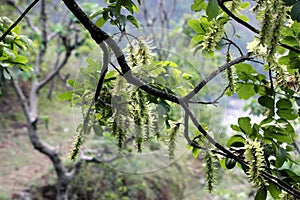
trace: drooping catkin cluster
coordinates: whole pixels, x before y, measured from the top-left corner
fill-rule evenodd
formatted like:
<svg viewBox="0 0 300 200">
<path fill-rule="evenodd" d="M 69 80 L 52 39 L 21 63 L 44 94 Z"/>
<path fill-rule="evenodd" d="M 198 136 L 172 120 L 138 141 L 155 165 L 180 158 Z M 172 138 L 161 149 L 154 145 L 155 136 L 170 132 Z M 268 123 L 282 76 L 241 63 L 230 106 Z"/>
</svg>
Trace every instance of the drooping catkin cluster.
<svg viewBox="0 0 300 200">
<path fill-rule="evenodd" d="M 118 146 L 120 149 L 124 147 L 124 143 L 126 139 L 126 133 L 125 122 L 130 124 L 130 122 L 127 115 L 121 112 L 121 108 L 117 108 L 116 111 L 114 119 L 115 119 L 113 123 L 114 123 L 115 128 L 113 130 L 113 134 L 118 140 Z"/>
<path fill-rule="evenodd" d="M 234 75 L 235 73 L 234 67 L 232 66 L 230 67 L 228 67 L 225 72 L 227 81 L 228 81 L 228 88 L 226 92 L 226 94 L 230 96 L 234 94 L 236 91 L 236 80 Z M 231 58 L 231 56 L 229 52 L 227 52 L 226 57 L 226 61 L 227 63 L 230 62 Z"/>
<path fill-rule="evenodd" d="M 143 142 L 149 140 L 153 136 L 158 136 L 158 127 L 156 107 L 151 104 L 146 93 L 140 89 L 127 83 L 125 79 L 121 75 L 115 79 L 115 86 L 112 90 L 112 92 L 115 97 L 116 102 L 113 102 L 115 108 L 114 111 L 112 127 L 113 136 L 115 136 L 118 140 L 118 145 L 120 148 L 124 147 L 124 143 L 126 140 L 127 136 L 132 134 L 135 139 L 135 144 L 138 152 L 142 152 L 142 146 Z M 141 37 L 137 38 L 126 47 L 127 55 L 127 59 L 132 68 L 133 71 L 138 71 L 146 65 L 150 64 L 153 56 L 152 49 L 150 42 Z"/>
<path fill-rule="evenodd" d="M 142 152 L 142 145 L 144 141 L 148 141 L 152 136 L 157 136 L 158 130 L 158 119 L 155 107 L 149 101 L 145 92 L 138 88 L 131 88 L 126 94 L 122 94 L 123 96 L 122 98 L 120 97 L 121 93 L 115 98 L 119 101 L 114 105 L 114 109 L 113 120 L 111 124 L 112 132 L 112 136 L 116 137 L 118 141 L 118 145 L 121 150 L 124 147 L 127 137 L 133 133 L 135 140 L 135 144 L 138 152 Z"/>
<path fill-rule="evenodd" d="M 294 196 L 284 191 L 283 192 L 279 194 L 279 200 L 291 200 L 296 198 L 294 197 L 292 197 Z"/>
<path fill-rule="evenodd" d="M 248 165 L 249 168 L 247 173 L 249 178 L 251 182 L 253 182 L 256 187 L 260 187 L 264 185 L 266 185 L 266 183 L 262 176 L 260 176 L 260 173 L 265 170 L 264 153 L 263 147 L 262 147 L 260 142 L 259 141 L 255 139 L 256 140 L 249 140 L 245 146 L 245 150 L 244 154 L 245 160 Z"/>
<path fill-rule="evenodd" d="M 288 88 L 295 91 L 295 92 L 299 92 L 300 86 L 300 82 L 299 72 L 296 71 L 292 74 L 289 73 L 286 66 L 276 66 L 273 71 L 275 72 L 275 77 L 277 85 L 281 87 L 282 88 Z"/>
<path fill-rule="evenodd" d="M 272 68 L 275 74 L 275 76 L 276 82 L 279 87 L 285 88 L 288 85 L 286 85 L 288 78 L 288 74 L 289 74 L 287 70 L 286 66 L 282 66 L 282 65 L 277 64 L 272 67 L 274 68 Z"/>
<path fill-rule="evenodd" d="M 150 64 L 151 61 L 150 61 L 154 54 L 152 51 L 153 47 L 151 47 L 151 41 L 146 41 L 144 38 L 140 37 L 139 37 L 128 45 L 126 49 L 127 53 L 127 58 L 131 67 L 136 67 L 138 66 Z"/>
<path fill-rule="evenodd" d="M 254 7 L 253 6 L 253 10 L 254 12 L 258 10 L 264 6 L 266 2 L 266 0 L 255 0 L 256 3 Z"/>
<path fill-rule="evenodd" d="M 224 24 L 221 23 L 221 22 L 214 20 L 210 27 L 209 26 L 209 30 L 206 34 L 203 39 L 203 41 L 201 44 L 203 48 L 204 49 L 208 51 L 213 51 L 216 49 L 217 45 L 217 44 L 222 37 L 224 33 Z"/>
<path fill-rule="evenodd" d="M 261 24 L 260 39 L 260 43 L 268 48 L 267 49 L 266 61 L 270 63 L 271 67 L 273 67 L 276 63 L 275 55 L 276 51 L 276 47 L 280 38 L 280 31 L 286 19 L 286 9 L 283 0 L 268 0 L 264 2 L 264 7 L 262 7 L 262 2 L 260 8 L 263 15 Z"/>
<path fill-rule="evenodd" d="M 294 195 L 287 193 L 289 192 L 283 191 L 279 194 L 279 200 L 294 200 L 299 199 L 293 196 Z M 300 190 L 299 189 L 300 184 L 299 183 L 295 185 L 293 185 L 293 189 L 294 187 L 296 190 Z"/>
<path fill-rule="evenodd" d="M 207 152 L 205 158 L 206 164 L 205 168 L 205 172 L 207 184 L 207 189 L 210 194 L 213 190 L 216 183 L 216 171 L 213 160 L 213 155 L 211 153 Z"/>
<path fill-rule="evenodd" d="M 67 157 L 70 159 L 75 162 L 77 157 L 78 157 L 80 150 L 80 149 L 82 142 L 82 136 L 79 134 L 75 136 L 73 143 L 71 152 L 69 156 Z"/>
<path fill-rule="evenodd" d="M 146 100 L 144 97 L 144 93 L 139 89 L 138 89 L 132 93 L 132 99 L 134 102 L 133 110 L 134 114 L 134 123 L 135 139 L 138 152 L 141 152 L 142 150 L 142 144 L 144 139 L 144 135 L 143 134 L 144 130 L 143 128 L 145 124 L 145 120 L 148 124 L 149 119 L 148 108 L 147 110 Z"/>
<path fill-rule="evenodd" d="M 150 116 L 149 124 L 150 130 L 157 139 L 161 137 L 160 136 L 159 129 L 158 118 L 155 107 L 151 106 L 149 106 Z"/>
</svg>

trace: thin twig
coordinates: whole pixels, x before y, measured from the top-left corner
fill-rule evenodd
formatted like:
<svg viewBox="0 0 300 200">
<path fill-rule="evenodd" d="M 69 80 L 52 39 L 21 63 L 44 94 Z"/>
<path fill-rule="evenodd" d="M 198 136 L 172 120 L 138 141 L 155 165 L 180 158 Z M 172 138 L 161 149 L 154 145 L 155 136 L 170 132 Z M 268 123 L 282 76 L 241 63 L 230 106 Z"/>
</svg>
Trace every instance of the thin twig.
<svg viewBox="0 0 300 200">
<path fill-rule="evenodd" d="M 40 0 L 34 0 L 25 10 L 18 18 L 4 33 L 0 38 L 0 42 L 4 40 L 7 35 L 9 34 L 12 29 L 18 25 L 18 24 L 26 15 L 39 1 Z"/>
<path fill-rule="evenodd" d="M 218 75 L 223 71 L 230 67 L 230 66 L 243 62 L 247 60 L 252 60 L 251 53 L 248 53 L 244 55 L 231 61 L 224 64 L 214 71 L 203 80 L 187 95 L 183 98 L 186 101 L 188 101 L 198 93 L 206 84 Z"/>
<path fill-rule="evenodd" d="M 222 39 L 228 41 L 229 43 L 230 44 L 231 44 L 237 48 L 241 56 L 244 55 L 243 51 L 241 49 L 237 44 L 228 38 L 223 37 Z"/>
<path fill-rule="evenodd" d="M 28 25 L 35 33 L 40 34 L 40 29 L 39 31 L 38 27 L 34 26 L 30 18 L 26 15 L 24 17 L 27 22 Z M 12 6 L 21 14 L 24 12 L 16 3 L 15 0 L 7 0 L 7 3 Z"/>
<path fill-rule="evenodd" d="M 229 85 L 228 85 L 217 98 L 213 101 L 209 102 L 195 101 L 189 101 L 189 103 L 196 104 L 202 104 L 206 105 L 211 104 L 217 107 L 218 100 L 220 100 L 224 95 L 226 91 L 229 87 Z"/>
</svg>

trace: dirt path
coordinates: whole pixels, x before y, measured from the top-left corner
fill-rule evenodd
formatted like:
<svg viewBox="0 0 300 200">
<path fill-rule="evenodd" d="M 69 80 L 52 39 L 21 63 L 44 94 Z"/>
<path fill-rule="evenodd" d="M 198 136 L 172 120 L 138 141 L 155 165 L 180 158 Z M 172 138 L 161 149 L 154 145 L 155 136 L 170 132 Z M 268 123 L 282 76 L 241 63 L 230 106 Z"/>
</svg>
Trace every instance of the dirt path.
<svg viewBox="0 0 300 200">
<path fill-rule="evenodd" d="M 49 170 L 49 166 L 51 166 L 51 163 L 49 159 L 32 148 L 30 143 L 26 135 L 16 136 L 13 140 L 5 140 L 0 142 L 0 158 L 1 162 L 0 169 L 0 197 L 11 197 L 15 193 L 17 193 L 34 185 L 37 180 L 42 183 L 45 176 Z"/>
</svg>

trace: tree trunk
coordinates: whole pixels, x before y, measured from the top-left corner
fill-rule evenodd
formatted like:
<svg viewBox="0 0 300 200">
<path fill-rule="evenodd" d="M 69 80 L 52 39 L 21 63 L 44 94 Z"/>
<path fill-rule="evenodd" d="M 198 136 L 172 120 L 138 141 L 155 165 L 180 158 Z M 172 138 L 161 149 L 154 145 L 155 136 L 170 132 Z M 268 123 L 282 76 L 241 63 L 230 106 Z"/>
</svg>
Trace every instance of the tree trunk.
<svg viewBox="0 0 300 200">
<path fill-rule="evenodd" d="M 67 194 L 68 180 L 67 182 L 66 178 L 62 177 L 58 177 L 58 180 L 56 186 L 57 193 L 56 196 L 56 200 L 68 200 L 68 192 Z"/>
</svg>

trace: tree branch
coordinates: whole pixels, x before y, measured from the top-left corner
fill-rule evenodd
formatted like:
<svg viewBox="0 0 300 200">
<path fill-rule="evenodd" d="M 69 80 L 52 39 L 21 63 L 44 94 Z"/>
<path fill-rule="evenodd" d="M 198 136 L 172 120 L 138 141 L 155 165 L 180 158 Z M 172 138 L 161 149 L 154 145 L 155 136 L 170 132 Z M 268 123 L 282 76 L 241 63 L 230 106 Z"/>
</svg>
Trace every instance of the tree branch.
<svg viewBox="0 0 300 200">
<path fill-rule="evenodd" d="M 211 80 L 221 72 L 229 67 L 233 65 L 250 59 L 251 54 L 249 53 L 226 64 L 220 67 L 203 80 L 196 88 L 183 99 L 177 96 L 163 92 L 154 88 L 150 86 L 133 76 L 127 63 L 124 55 L 119 47 L 116 42 L 109 37 L 107 33 L 95 26 L 77 4 L 74 0 L 62 0 L 68 8 L 77 18 L 82 24 L 89 32 L 94 40 L 99 44 L 102 42 L 104 42 L 110 47 L 117 58 L 119 64 L 122 70 L 122 73 L 129 83 L 133 84 L 139 87 L 148 93 L 179 104 L 182 106 L 186 113 L 203 136 L 213 145 L 218 149 L 222 151 L 226 157 L 231 158 L 240 163 L 246 166 L 246 164 L 241 158 L 237 156 L 227 149 L 215 141 L 203 128 L 199 123 L 189 108 L 186 102 L 197 93 L 199 92 L 202 87 L 203 87 Z M 288 192 L 292 191 L 294 196 L 299 197 L 300 193 L 292 188 L 288 185 L 277 178 L 271 175 L 266 172 L 262 172 L 262 174 L 266 179 L 275 183 Z M 198 136 L 193 139 L 195 140 Z"/>
<path fill-rule="evenodd" d="M 32 22 L 28 16 L 26 14 L 24 17 L 28 25 L 32 30 L 38 34 L 40 34 L 41 31 L 37 28 L 39 27 L 34 26 Z M 7 3 L 12 6 L 21 14 L 25 11 L 22 11 L 20 7 L 16 4 L 15 0 L 7 0 Z"/>
<path fill-rule="evenodd" d="M 4 33 L 0 38 L 0 42 L 4 40 L 5 38 L 16 25 L 17 27 L 17 25 L 26 15 L 39 1 L 40 0 L 34 0 L 25 10 L 18 18 Z"/>
<path fill-rule="evenodd" d="M 235 15 L 228 9 L 226 7 L 223 3 L 230 0 L 218 0 L 218 4 L 225 13 L 227 14 L 238 23 L 242 25 L 250 30 L 255 33 L 258 34 L 260 33 L 260 31 L 248 23 L 239 18 Z M 300 49 L 284 44 L 280 42 L 279 41 L 280 46 L 284 47 L 285 48 L 300 54 Z"/>
<path fill-rule="evenodd" d="M 235 15 L 228 9 L 227 8 L 224 4 L 225 1 L 223 0 L 218 0 L 218 4 L 225 13 L 227 14 L 238 23 L 242 25 L 247 28 L 253 32 L 258 34 L 260 33 L 259 30 L 254 27 L 246 22 L 242 20 Z"/>
<path fill-rule="evenodd" d="M 218 97 L 214 100 L 210 102 L 206 102 L 196 101 L 198 102 L 194 101 L 189 101 L 189 103 L 196 104 L 202 104 L 206 105 L 211 104 L 215 106 L 217 106 L 216 104 L 218 103 L 218 99 L 219 101 L 224 95 L 226 91 L 229 87 L 230 86 L 227 86 Z"/>
<path fill-rule="evenodd" d="M 203 80 L 188 94 L 183 98 L 185 100 L 183 101 L 188 101 L 198 93 L 206 84 L 218 75 L 223 71 L 230 67 L 230 66 L 243 62 L 247 60 L 251 60 L 253 58 L 249 57 L 251 56 L 251 53 L 247 53 L 247 54 L 233 60 L 224 64 L 214 71 Z"/>
<path fill-rule="evenodd" d="M 196 119 L 191 111 L 188 107 L 186 103 L 182 102 L 181 105 L 189 116 L 194 124 L 197 128 L 200 133 L 213 145 L 224 153 L 223 155 L 226 157 L 231 158 L 243 165 L 247 165 L 243 159 L 234 154 L 230 151 L 215 141 L 203 128 Z M 284 190 L 298 198 L 300 198 L 300 192 L 296 190 L 286 183 L 278 178 L 272 175 L 265 171 L 262 171 L 261 174 L 265 179 L 274 183 Z M 192 146 L 198 147 L 194 145 L 193 145 L 196 138 L 200 138 L 197 135 L 192 141 Z"/>
<path fill-rule="evenodd" d="M 27 123 L 31 123 L 30 112 L 29 106 L 25 96 L 21 88 L 17 82 L 17 80 L 12 80 L 12 84 L 19 99 L 23 112 L 25 115 L 27 122 Z"/>
<path fill-rule="evenodd" d="M 100 91 L 101 91 L 105 76 L 108 70 L 108 65 L 110 61 L 110 57 L 107 47 L 105 43 L 100 43 L 100 45 L 99 45 L 101 48 L 103 52 L 103 66 L 101 70 L 100 78 L 98 82 L 94 97 L 94 100 L 97 101 L 99 96 L 100 96 Z"/>
<path fill-rule="evenodd" d="M 63 39 L 65 48 L 66 48 L 66 52 L 63 60 L 58 67 L 53 70 L 46 78 L 39 83 L 38 88 L 37 90 L 39 91 L 41 89 L 55 77 L 59 72 L 66 64 L 67 63 L 69 58 L 71 55 L 71 49 L 70 47 L 65 40 L 67 40 L 65 39 L 67 38 Z"/>
<path fill-rule="evenodd" d="M 105 32 L 96 26 L 88 17 L 82 10 L 74 0 L 62 0 L 68 8 L 77 18 L 81 23 L 89 32 L 92 38 L 99 44 L 104 41 L 112 50 L 117 59 L 118 63 L 122 69 L 122 73 L 128 82 L 135 85 L 139 87 L 150 94 L 163 98 L 172 102 L 180 103 L 179 102 L 179 97 L 173 95 L 162 91 L 152 87 L 149 85 L 133 76 L 125 58 L 125 57 L 117 43 Z"/>
</svg>

